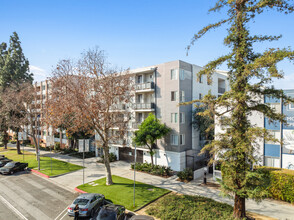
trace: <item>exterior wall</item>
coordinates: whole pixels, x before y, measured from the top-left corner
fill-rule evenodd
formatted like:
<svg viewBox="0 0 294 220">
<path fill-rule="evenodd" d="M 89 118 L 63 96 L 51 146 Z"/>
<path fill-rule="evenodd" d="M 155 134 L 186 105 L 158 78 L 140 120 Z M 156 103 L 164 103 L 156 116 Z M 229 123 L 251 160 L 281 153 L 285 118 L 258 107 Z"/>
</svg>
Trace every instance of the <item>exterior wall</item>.
<svg viewBox="0 0 294 220">
<path fill-rule="evenodd" d="M 156 154 L 154 156 L 154 164 L 158 165 L 162 165 L 171 167 L 174 171 L 179 171 L 183 170 L 186 166 L 186 159 L 185 152 L 180 152 L 180 153 L 168 151 L 158 150 L 156 150 Z M 150 155 L 146 150 L 143 155 L 143 160 L 144 162 L 151 163 L 151 159 Z"/>
</svg>

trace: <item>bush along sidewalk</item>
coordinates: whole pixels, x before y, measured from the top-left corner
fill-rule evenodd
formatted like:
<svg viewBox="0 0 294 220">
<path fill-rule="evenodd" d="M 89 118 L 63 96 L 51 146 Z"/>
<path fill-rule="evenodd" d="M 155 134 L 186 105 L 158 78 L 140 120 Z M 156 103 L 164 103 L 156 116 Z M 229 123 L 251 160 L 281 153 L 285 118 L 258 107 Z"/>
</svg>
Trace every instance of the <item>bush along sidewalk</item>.
<svg viewBox="0 0 294 220">
<path fill-rule="evenodd" d="M 271 198 L 275 199 L 280 200 L 294 204 L 294 170 L 283 169 L 277 168 L 261 167 L 257 169 L 264 169 L 268 171 L 268 174 L 270 179 L 270 183 L 267 189 L 268 189 L 268 197 Z"/>
<path fill-rule="evenodd" d="M 115 154 L 114 153 L 110 153 L 109 156 L 109 161 L 111 162 L 113 162 L 117 161 L 117 158 Z M 104 163 L 104 154 L 103 156 L 102 154 L 101 159 L 97 160 L 98 163 Z"/>
<path fill-rule="evenodd" d="M 150 163 L 137 163 L 135 164 L 131 164 L 131 169 L 135 169 L 134 168 L 138 171 L 144 172 L 147 173 L 154 175 L 165 177 L 169 177 L 173 175 L 173 171 L 170 167 L 158 165 L 153 165 Z"/>
<path fill-rule="evenodd" d="M 193 180 L 193 170 L 190 168 L 185 168 L 184 170 L 177 173 L 177 175 L 180 181 L 184 182 L 188 182 L 192 180 Z"/>
</svg>

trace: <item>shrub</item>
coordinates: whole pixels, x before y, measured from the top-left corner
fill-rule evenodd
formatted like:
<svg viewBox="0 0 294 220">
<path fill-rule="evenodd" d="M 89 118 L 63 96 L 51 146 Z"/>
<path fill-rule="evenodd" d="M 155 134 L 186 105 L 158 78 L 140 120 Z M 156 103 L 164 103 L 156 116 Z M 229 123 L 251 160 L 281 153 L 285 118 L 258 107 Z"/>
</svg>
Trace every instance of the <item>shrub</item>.
<svg viewBox="0 0 294 220">
<path fill-rule="evenodd" d="M 188 181 L 193 180 L 193 170 L 190 168 L 185 168 L 184 170 L 177 173 L 177 175 L 179 178 L 179 179 L 183 181 L 183 180 L 187 180 Z"/>
<path fill-rule="evenodd" d="M 28 145 L 32 143 L 31 142 L 30 140 L 23 140 L 22 144 L 24 145 Z"/>
<path fill-rule="evenodd" d="M 116 155 L 114 153 L 110 153 L 109 156 L 109 161 L 112 162 L 116 161 L 117 159 Z M 103 163 L 104 163 L 104 155 L 102 155 L 101 158 L 102 159 L 96 162 Z"/>
<path fill-rule="evenodd" d="M 292 203 L 294 203 L 294 170 L 281 169 L 273 168 L 264 168 L 270 170 L 270 184 L 268 188 L 269 197 L 275 199 L 284 201 Z"/>
<path fill-rule="evenodd" d="M 137 168 L 136 169 L 136 170 L 148 173 L 155 175 L 162 176 L 171 176 L 172 174 L 172 169 L 169 167 L 158 165 L 153 165 L 149 163 L 141 163 L 137 162 L 136 164 L 131 164 L 131 169 Z"/>
<path fill-rule="evenodd" d="M 56 142 L 54 146 L 54 149 L 58 151 L 60 151 L 61 147 L 60 148 L 60 143 L 58 142 Z"/>
</svg>

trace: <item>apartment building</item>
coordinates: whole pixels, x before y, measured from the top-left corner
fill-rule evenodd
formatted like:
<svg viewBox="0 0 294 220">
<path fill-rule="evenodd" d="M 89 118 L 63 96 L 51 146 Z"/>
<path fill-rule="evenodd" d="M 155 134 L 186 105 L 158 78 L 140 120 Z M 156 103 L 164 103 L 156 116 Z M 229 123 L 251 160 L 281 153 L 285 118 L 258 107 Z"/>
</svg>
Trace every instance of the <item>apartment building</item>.
<svg viewBox="0 0 294 220">
<path fill-rule="evenodd" d="M 258 127 L 265 128 L 271 132 L 278 141 L 283 140 L 283 143 L 269 142 L 262 139 L 257 140 L 258 145 L 256 155 L 260 157 L 259 165 L 281 168 L 290 169 L 294 170 L 294 103 L 288 104 L 284 103 L 281 99 L 278 99 L 265 96 L 266 97 L 260 97 L 259 101 L 262 103 L 267 103 L 279 113 L 281 113 L 285 115 L 287 123 L 283 124 L 277 121 L 271 122 L 262 114 L 258 112 L 252 112 L 252 114 L 249 118 L 252 124 Z M 294 89 L 289 90 L 284 90 L 285 94 L 290 97 L 294 97 Z M 216 134 L 223 132 L 222 128 L 217 122 L 215 129 Z"/>
<path fill-rule="evenodd" d="M 133 74 L 136 85 L 135 97 L 133 105 L 133 121 L 130 126 L 128 134 L 127 147 L 124 147 L 120 144 L 111 144 L 110 151 L 114 153 L 120 160 L 134 161 L 134 147 L 131 140 L 135 130 L 138 129 L 139 124 L 151 113 L 156 115 L 155 116 L 173 130 L 163 139 L 157 142 L 156 154 L 154 156 L 154 164 L 169 166 L 174 170 L 179 171 L 191 165 L 195 160 L 202 146 L 199 136 L 199 132 L 192 126 L 192 113 L 195 105 L 180 105 L 180 103 L 191 101 L 196 99 L 200 99 L 210 91 L 216 96 L 220 96 L 228 89 L 228 85 L 226 72 L 222 71 L 216 71 L 212 77 L 212 84 L 208 85 L 206 77 L 202 77 L 197 81 L 197 74 L 202 67 L 178 60 L 147 67 L 131 70 L 131 74 Z M 151 162 L 151 158 L 146 147 L 137 146 L 137 162 Z"/>
<path fill-rule="evenodd" d="M 192 125 L 194 105 L 180 105 L 180 103 L 191 101 L 197 99 L 202 99 L 209 91 L 216 96 L 221 96 L 224 92 L 228 90 L 228 84 L 226 72 L 217 70 L 212 76 L 212 84 L 208 85 L 206 75 L 198 79 L 197 74 L 202 68 L 199 66 L 179 60 L 132 70 L 130 72 L 134 78 L 135 84 L 135 94 L 133 102 L 131 105 L 132 117 L 127 135 L 126 140 L 120 140 L 110 144 L 110 152 L 114 153 L 119 160 L 134 161 L 134 156 L 135 152 L 132 139 L 133 136 L 138 127 L 151 112 L 161 121 L 173 130 L 163 139 L 157 142 L 156 154 L 154 156 L 154 164 L 169 166 L 174 170 L 179 171 L 187 167 L 192 167 L 203 145 L 202 141 L 200 140 L 199 133 Z M 50 88 L 50 81 L 43 81 L 35 84 L 37 92 L 37 97 L 36 102 L 40 104 L 39 107 L 42 108 L 48 96 Z M 152 162 L 147 147 L 141 146 L 137 146 L 137 162 Z M 40 130 L 41 137 L 41 142 L 45 143 L 50 127 L 45 125 Z M 65 145 L 67 141 L 65 134 L 62 134 L 62 143 Z M 60 137 L 56 136 L 54 142 L 60 142 Z M 96 148 L 97 152 L 102 152 L 102 150 Z M 123 145 L 124 141 L 127 146 Z M 96 135 L 96 139 L 100 138 Z"/>
</svg>

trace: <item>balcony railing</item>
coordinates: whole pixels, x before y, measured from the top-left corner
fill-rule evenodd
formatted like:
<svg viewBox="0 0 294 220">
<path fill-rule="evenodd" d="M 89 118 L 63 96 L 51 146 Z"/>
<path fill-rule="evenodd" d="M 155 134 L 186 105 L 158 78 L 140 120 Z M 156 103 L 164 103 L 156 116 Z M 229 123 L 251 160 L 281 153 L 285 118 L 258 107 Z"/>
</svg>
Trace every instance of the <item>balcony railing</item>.
<svg viewBox="0 0 294 220">
<path fill-rule="evenodd" d="M 112 106 L 111 105 L 110 110 L 126 110 L 127 107 L 126 104 L 116 104 Z"/>
<path fill-rule="evenodd" d="M 225 88 L 220 88 L 219 86 L 218 91 L 218 93 L 222 93 L 221 94 L 225 93 Z"/>
<path fill-rule="evenodd" d="M 144 110 L 151 109 L 155 109 L 155 103 L 135 103 L 133 107 L 135 110 Z"/>
<path fill-rule="evenodd" d="M 138 90 L 147 90 L 154 89 L 154 82 L 148 82 L 144 83 L 139 83 L 135 85 L 135 89 Z"/>
</svg>

